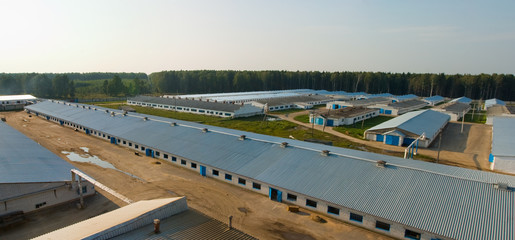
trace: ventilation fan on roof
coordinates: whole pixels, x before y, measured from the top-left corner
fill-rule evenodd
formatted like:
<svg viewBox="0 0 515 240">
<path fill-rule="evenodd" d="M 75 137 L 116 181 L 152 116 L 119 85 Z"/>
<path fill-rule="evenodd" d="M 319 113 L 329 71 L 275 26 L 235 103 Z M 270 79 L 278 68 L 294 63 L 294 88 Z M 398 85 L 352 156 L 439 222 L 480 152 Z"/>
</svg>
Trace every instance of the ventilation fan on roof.
<svg viewBox="0 0 515 240">
<path fill-rule="evenodd" d="M 208 130 L 207 128 L 203 128 L 202 131 L 203 132 L 205 133 L 209 131 Z"/>
<path fill-rule="evenodd" d="M 288 145 L 288 143 L 286 142 L 282 142 L 280 146 L 283 148 L 286 148 Z"/>
<path fill-rule="evenodd" d="M 246 135 L 241 135 L 239 138 L 239 140 L 243 140 L 242 141 L 246 139 Z"/>
<path fill-rule="evenodd" d="M 495 189 L 504 190 L 506 191 L 510 189 L 509 188 L 507 184 L 505 183 L 494 183 L 493 185 Z"/>
<path fill-rule="evenodd" d="M 148 120 L 148 117 L 144 117 L 143 120 L 146 121 Z"/>
<path fill-rule="evenodd" d="M 385 168 L 386 166 L 386 161 L 380 160 L 376 162 L 376 166 L 378 167 Z"/>
<path fill-rule="evenodd" d="M 321 153 L 322 156 L 329 156 L 330 152 L 329 150 L 323 150 Z"/>
</svg>

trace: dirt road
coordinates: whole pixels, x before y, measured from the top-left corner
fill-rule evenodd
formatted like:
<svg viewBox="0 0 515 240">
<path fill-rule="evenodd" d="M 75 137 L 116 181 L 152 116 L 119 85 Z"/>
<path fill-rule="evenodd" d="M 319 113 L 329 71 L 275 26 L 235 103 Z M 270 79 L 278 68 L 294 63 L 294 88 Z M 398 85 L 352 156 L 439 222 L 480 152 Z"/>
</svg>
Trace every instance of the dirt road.
<svg viewBox="0 0 515 240">
<path fill-rule="evenodd" d="M 439 163 L 473 169 L 490 171 L 489 166 L 488 157 L 491 151 L 491 142 L 492 130 L 491 126 L 483 124 L 465 123 L 463 133 L 461 133 L 461 124 L 456 122 L 450 122 L 443 132 L 442 139 L 440 157 Z M 401 147 L 384 144 L 380 142 L 371 141 L 359 139 L 352 137 L 336 131 L 331 127 L 324 127 L 315 124 L 315 129 L 326 132 L 350 141 L 394 152 L 404 153 L 405 147 Z M 294 119 L 296 116 L 309 114 L 309 111 L 303 111 L 287 114 L 288 115 L 281 114 L 275 115 L 285 120 L 307 127 L 312 128 L 311 124 L 299 122 Z M 438 142 L 434 142 L 429 149 L 419 148 L 419 153 L 436 159 L 438 154 Z"/>
<path fill-rule="evenodd" d="M 227 222 L 228 216 L 233 215 L 233 226 L 249 234 L 262 239 L 392 239 L 383 235 L 326 217 L 327 223 L 317 223 L 310 219 L 311 212 L 303 209 L 300 214 L 287 212 L 285 204 L 270 201 L 267 197 L 214 179 L 202 177 L 197 173 L 171 164 L 164 161 L 142 156 L 135 156 L 133 151 L 84 134 L 34 116 L 30 118 L 23 112 L 7 113 L 7 123 L 61 157 L 69 161 L 62 151 L 82 153 L 81 147 L 89 147 L 89 153 L 111 163 L 119 170 L 130 173 L 142 179 L 138 180 L 123 173 L 112 169 L 106 169 L 87 163 L 69 162 L 85 173 L 123 195 L 135 201 L 149 199 L 177 196 L 186 196 L 190 207 L 200 211 L 211 217 Z M 120 205 L 124 205 L 119 201 L 115 200 Z"/>
</svg>

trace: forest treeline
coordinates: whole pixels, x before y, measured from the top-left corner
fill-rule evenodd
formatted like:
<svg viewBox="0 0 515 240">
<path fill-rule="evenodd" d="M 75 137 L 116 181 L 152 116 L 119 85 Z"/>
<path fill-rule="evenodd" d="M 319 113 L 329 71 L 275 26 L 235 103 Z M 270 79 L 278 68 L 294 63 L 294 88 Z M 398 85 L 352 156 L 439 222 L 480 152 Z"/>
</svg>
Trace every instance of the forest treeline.
<svg viewBox="0 0 515 240">
<path fill-rule="evenodd" d="M 439 95 L 447 97 L 457 97 L 466 96 L 473 99 L 483 99 L 496 98 L 508 101 L 515 101 L 515 78 L 513 74 L 481 74 L 477 75 L 461 74 L 427 74 L 405 73 L 365 72 L 274 71 L 229 71 L 200 70 L 196 71 L 165 71 L 153 73 L 148 76 L 144 73 L 70 73 L 62 74 L 44 73 L 0 74 L 0 94 L 32 94 L 38 97 L 55 98 L 122 96 L 130 96 L 140 94 L 208 93 L 250 91 L 297 89 L 324 89 L 330 91 L 345 91 L 349 92 L 362 91 L 369 93 L 390 93 L 395 95 L 414 94 L 421 96 Z"/>
<path fill-rule="evenodd" d="M 345 91 L 350 92 L 363 91 L 369 93 L 390 93 L 395 95 L 412 94 L 420 96 L 440 95 L 447 97 L 457 97 L 466 96 L 473 99 L 485 99 L 496 98 L 508 101 L 515 101 L 515 78 L 513 74 L 493 74 L 465 75 L 457 74 L 453 75 L 439 74 L 394 73 L 376 72 L 345 72 L 291 71 L 219 71 L 202 70 L 198 71 L 166 71 L 149 74 L 155 92 L 161 93 L 205 93 L 274 90 L 295 89 L 324 89 L 330 91 Z"/>
</svg>

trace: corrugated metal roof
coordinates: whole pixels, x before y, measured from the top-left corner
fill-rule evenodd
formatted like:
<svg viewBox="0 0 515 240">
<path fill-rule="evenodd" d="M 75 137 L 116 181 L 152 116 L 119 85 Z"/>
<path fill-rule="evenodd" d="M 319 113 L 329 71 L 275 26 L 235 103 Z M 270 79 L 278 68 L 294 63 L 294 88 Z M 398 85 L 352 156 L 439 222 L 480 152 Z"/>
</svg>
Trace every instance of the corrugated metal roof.
<svg viewBox="0 0 515 240">
<path fill-rule="evenodd" d="M 388 130 L 391 129 L 400 129 L 414 134 L 415 135 L 419 136 L 423 133 L 425 133 L 426 137 L 430 139 L 434 139 L 439 130 L 450 120 L 450 117 L 446 114 L 430 110 L 421 110 L 417 111 L 409 112 L 405 114 L 382 123 L 371 128 L 366 131 Z"/>
<path fill-rule="evenodd" d="M 470 105 L 468 103 L 456 102 L 451 102 L 447 104 L 441 106 L 441 108 L 445 110 L 445 111 L 457 113 L 461 113 L 464 111 L 468 111 L 466 110 L 470 109 Z"/>
<path fill-rule="evenodd" d="M 485 107 L 487 108 L 494 105 L 501 105 L 505 106 L 507 104 L 503 101 L 495 98 L 493 99 L 489 99 L 485 101 Z"/>
<path fill-rule="evenodd" d="M 16 130 L 12 128 L 5 123 L 0 121 L 0 183 L 14 183 L 45 182 L 71 181 L 71 175 L 70 170 L 74 167 L 70 164 Z"/>
<path fill-rule="evenodd" d="M 149 121 L 144 121 L 140 118 L 147 115 L 129 113 L 126 117 L 117 115 L 113 117 L 102 111 L 91 110 L 49 102 L 43 102 L 25 108 L 69 121 L 156 149 L 196 161 L 202 164 L 254 179 L 282 188 L 341 206 L 450 238 L 463 239 L 514 239 L 515 195 L 514 191 L 504 191 L 493 188 L 492 183 L 503 182 L 515 187 L 515 177 L 510 176 L 418 161 L 293 140 L 151 116 Z M 374 165 L 377 160 L 383 160 L 389 163 L 386 168 L 379 168 Z M 330 156 L 321 156 L 320 151 L 325 149 L 331 151 Z M 290 147 L 284 148 L 280 147 L 280 142 L 288 142 Z M 237 139 L 241 135 L 247 135 L 247 140 L 241 141 Z M 177 122 L 179 126 L 170 126 L 169 122 Z M 209 128 L 207 133 L 202 133 L 201 128 Z"/>
<path fill-rule="evenodd" d="M 262 104 L 268 104 L 269 108 L 271 106 L 288 105 L 293 104 L 299 102 L 305 103 L 319 101 L 328 101 L 333 100 L 332 98 L 322 95 L 304 95 L 302 96 L 296 96 L 277 98 L 273 98 L 260 100 L 256 100 L 256 102 L 258 102 Z"/>
<path fill-rule="evenodd" d="M 419 105 L 427 105 L 427 103 L 423 101 L 416 99 L 410 99 L 412 100 L 407 100 L 405 101 L 392 103 L 388 104 L 388 106 L 394 108 L 399 109 L 413 107 Z"/>
<path fill-rule="evenodd" d="M 463 103 L 470 104 L 472 100 L 469 98 L 464 96 L 462 97 L 461 97 L 451 100 L 451 102 L 458 102 Z"/>
<path fill-rule="evenodd" d="M 0 101 L 4 101 L 21 100 L 33 100 L 37 98 L 31 95 L 0 95 Z"/>
<path fill-rule="evenodd" d="M 193 100 L 172 98 L 167 98 L 144 96 L 138 96 L 127 100 L 131 101 L 135 101 L 148 103 L 159 104 L 163 104 L 173 106 L 194 108 L 207 109 L 212 110 L 229 112 L 233 112 L 241 108 L 243 106 L 239 104 L 224 103 L 220 102 L 210 102 L 197 100 Z M 257 112 L 260 110 L 256 108 Z"/>
<path fill-rule="evenodd" d="M 492 150 L 492 155 L 497 156 L 515 156 L 515 150 L 514 146 L 515 138 L 515 117 L 493 117 Z"/>
<path fill-rule="evenodd" d="M 363 99 L 347 101 L 344 101 L 344 103 L 355 106 L 363 106 L 372 105 L 378 103 L 390 102 L 392 101 L 388 98 L 382 97 L 375 97 L 373 98 Z"/>
<path fill-rule="evenodd" d="M 432 102 L 436 102 L 443 101 L 444 99 L 444 97 L 437 95 L 435 95 L 430 97 L 424 98 L 424 100 Z"/>
</svg>

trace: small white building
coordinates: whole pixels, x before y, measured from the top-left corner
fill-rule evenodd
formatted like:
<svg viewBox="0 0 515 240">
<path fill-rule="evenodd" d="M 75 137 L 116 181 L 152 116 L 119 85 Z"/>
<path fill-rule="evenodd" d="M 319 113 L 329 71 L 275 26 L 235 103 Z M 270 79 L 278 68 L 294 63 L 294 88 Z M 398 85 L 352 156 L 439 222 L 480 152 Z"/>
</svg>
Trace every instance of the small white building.
<svg viewBox="0 0 515 240">
<path fill-rule="evenodd" d="M 333 100 L 333 98 L 322 95 L 307 95 L 305 96 L 296 96 L 280 98 L 275 98 L 252 101 L 251 104 L 262 109 L 268 108 L 267 112 L 268 111 L 276 111 L 290 109 L 309 109 L 313 107 L 313 106 L 326 104 L 328 102 Z"/>
<path fill-rule="evenodd" d="M 257 107 L 247 104 L 240 103 L 240 104 L 225 103 L 219 102 L 212 102 L 208 100 L 195 100 L 178 98 L 178 97 L 167 98 L 144 96 L 138 96 L 127 100 L 128 105 L 133 105 L 149 107 L 175 111 L 206 115 L 212 116 L 238 118 L 241 117 L 246 117 L 263 114 L 263 110 Z"/>
<path fill-rule="evenodd" d="M 423 101 L 416 99 L 411 99 L 409 100 L 391 103 L 386 105 L 387 104 L 378 104 L 371 106 L 368 107 L 378 109 L 380 114 L 397 116 L 405 113 L 408 112 L 420 109 L 429 105 L 424 101 Z"/>
<path fill-rule="evenodd" d="M 438 112 L 430 110 L 420 110 L 418 111 L 410 112 L 382 123 L 365 131 L 365 138 L 369 140 L 377 141 L 396 146 L 408 145 L 424 134 L 424 137 L 419 141 L 418 146 L 426 148 L 430 146 L 434 139 L 438 136 L 448 123 L 450 118 L 448 115 Z"/>
<path fill-rule="evenodd" d="M 327 103 L 326 106 L 327 109 L 339 109 L 349 107 L 366 107 L 379 104 L 389 104 L 393 102 L 390 98 L 382 97 L 375 97 L 373 98 L 364 99 L 345 101 L 332 101 Z"/>
<path fill-rule="evenodd" d="M 51 206 L 75 200 L 79 198 L 79 190 L 76 182 L 72 182 L 71 171 L 74 167 L 70 164 L 32 140 L 9 126 L 4 122 L 0 122 L 0 214 L 20 212 L 26 213 L 42 209 Z M 85 196 L 91 195 L 95 193 L 93 185 L 86 181 L 81 181 L 82 191 Z"/>
<path fill-rule="evenodd" d="M 330 126 L 334 126 L 349 125 L 368 119 L 379 116 L 379 110 L 360 107 L 354 108 L 350 107 L 341 109 L 317 112 L 316 114 L 310 113 L 310 123 L 314 123 L 317 125 Z"/>
<path fill-rule="evenodd" d="M 4 95 L 0 96 L 0 111 L 17 110 L 23 109 L 24 106 L 29 104 L 35 102 L 37 98 L 31 95 Z"/>
<path fill-rule="evenodd" d="M 514 146 L 515 138 L 515 117 L 496 117 L 493 119 L 492 142 L 492 151 L 489 157 L 490 167 L 491 170 L 495 170 L 513 174 L 515 174 L 515 150 Z"/>
</svg>

